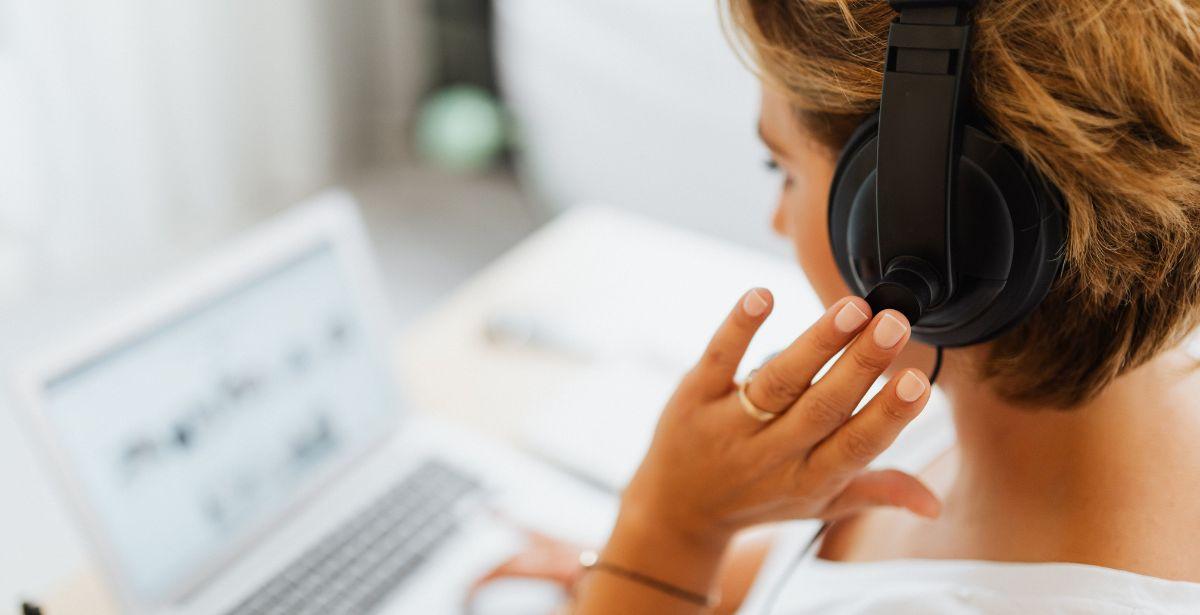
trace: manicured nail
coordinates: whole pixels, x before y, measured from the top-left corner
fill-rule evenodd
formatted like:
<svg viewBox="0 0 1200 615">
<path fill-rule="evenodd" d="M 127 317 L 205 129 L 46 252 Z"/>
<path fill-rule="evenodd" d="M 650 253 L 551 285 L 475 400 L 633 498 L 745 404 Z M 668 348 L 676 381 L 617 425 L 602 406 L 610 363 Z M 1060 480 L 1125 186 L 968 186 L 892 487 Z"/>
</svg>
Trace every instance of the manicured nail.
<svg viewBox="0 0 1200 615">
<path fill-rule="evenodd" d="M 835 327 L 840 331 L 847 333 L 855 330 L 868 320 L 868 316 L 858 307 L 854 301 L 850 301 L 839 310 L 834 319 Z"/>
<path fill-rule="evenodd" d="M 909 403 L 913 402 L 920 398 L 926 389 L 925 383 L 911 372 L 907 370 L 901 377 L 896 386 L 896 395 L 903 401 Z"/>
<path fill-rule="evenodd" d="M 745 296 L 743 302 L 743 308 L 748 315 L 752 317 L 757 317 L 764 313 L 768 306 L 766 299 L 760 294 L 758 290 L 751 290 Z"/>
<path fill-rule="evenodd" d="M 896 345 L 906 332 L 907 326 L 893 315 L 885 313 L 880 320 L 874 331 L 874 340 L 879 347 L 888 349 Z"/>
</svg>

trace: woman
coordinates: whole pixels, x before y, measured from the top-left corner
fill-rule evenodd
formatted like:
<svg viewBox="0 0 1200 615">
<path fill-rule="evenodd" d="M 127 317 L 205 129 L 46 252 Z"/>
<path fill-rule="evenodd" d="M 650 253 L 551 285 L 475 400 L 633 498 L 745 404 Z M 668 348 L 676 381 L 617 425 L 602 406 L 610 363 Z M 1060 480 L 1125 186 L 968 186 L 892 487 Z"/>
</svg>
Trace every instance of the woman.
<svg viewBox="0 0 1200 615">
<path fill-rule="evenodd" d="M 826 235 L 827 201 L 837 154 L 852 130 L 878 106 L 887 33 L 895 14 L 883 0 L 729 0 L 730 13 L 764 81 L 759 131 L 784 179 L 773 227 L 794 242 L 802 268 L 829 311 L 758 372 L 743 391 L 751 406 L 782 415 L 764 424 L 748 416 L 733 377 L 746 346 L 772 308 L 770 292 L 755 288 L 741 298 L 663 412 L 651 449 L 624 495 L 618 522 L 595 567 L 582 574 L 564 563 L 573 552 L 560 545 L 535 544 L 539 558 L 517 558 L 506 571 L 554 576 L 572 582 L 577 613 L 698 613 L 714 602 L 721 613 L 737 610 L 763 559 L 763 548 L 730 545 L 736 532 L 755 525 L 803 517 L 829 522 L 811 553 L 789 577 L 775 606 L 778 612 L 1200 612 L 1200 373 L 1181 345 L 1200 313 L 1200 2 L 1189 0 L 1086 2 L 1039 0 L 981 1 L 975 10 L 972 54 L 975 102 L 999 135 L 1060 189 L 1069 222 L 1064 271 L 1044 302 L 1017 328 L 989 343 L 946 351 L 938 383 L 951 407 L 955 442 L 916 475 L 866 469 L 928 401 L 933 350 L 910 341 L 908 324 L 898 312 L 871 313 L 865 301 L 851 296 L 838 274 Z M 891 380 L 858 414 L 850 414 L 880 373 Z M 819 381 L 814 375 L 844 347 L 845 352 Z"/>
</svg>

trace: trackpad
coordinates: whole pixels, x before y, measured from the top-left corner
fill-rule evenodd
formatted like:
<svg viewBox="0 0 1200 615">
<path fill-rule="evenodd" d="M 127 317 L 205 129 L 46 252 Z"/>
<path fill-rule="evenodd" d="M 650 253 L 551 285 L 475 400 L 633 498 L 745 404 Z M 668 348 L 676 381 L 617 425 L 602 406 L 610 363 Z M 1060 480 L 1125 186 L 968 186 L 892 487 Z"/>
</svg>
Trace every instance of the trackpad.
<svg viewBox="0 0 1200 615">
<path fill-rule="evenodd" d="M 528 579 L 501 579 L 486 585 L 478 591 L 469 611 L 470 615 L 548 615 L 554 612 L 566 602 L 567 597 L 564 591 L 548 582 Z"/>
</svg>

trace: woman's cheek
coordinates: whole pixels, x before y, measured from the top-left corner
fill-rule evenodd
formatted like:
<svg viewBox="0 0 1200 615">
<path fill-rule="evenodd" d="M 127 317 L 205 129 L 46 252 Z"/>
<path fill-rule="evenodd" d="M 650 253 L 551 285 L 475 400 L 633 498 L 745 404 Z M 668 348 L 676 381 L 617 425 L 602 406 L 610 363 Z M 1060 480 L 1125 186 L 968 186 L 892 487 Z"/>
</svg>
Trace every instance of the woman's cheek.
<svg viewBox="0 0 1200 615">
<path fill-rule="evenodd" d="M 784 197 L 781 196 L 776 205 L 771 221 L 771 225 L 774 232 L 781 237 L 790 239 L 792 237 L 786 214 L 787 209 Z"/>
<path fill-rule="evenodd" d="M 789 230 L 792 237 L 799 263 L 814 290 L 823 304 L 828 307 L 839 299 L 851 293 L 850 289 L 841 278 L 834 259 L 827 231 L 827 213 L 822 198 L 819 202 L 795 203 L 802 206 L 791 208 Z"/>
</svg>

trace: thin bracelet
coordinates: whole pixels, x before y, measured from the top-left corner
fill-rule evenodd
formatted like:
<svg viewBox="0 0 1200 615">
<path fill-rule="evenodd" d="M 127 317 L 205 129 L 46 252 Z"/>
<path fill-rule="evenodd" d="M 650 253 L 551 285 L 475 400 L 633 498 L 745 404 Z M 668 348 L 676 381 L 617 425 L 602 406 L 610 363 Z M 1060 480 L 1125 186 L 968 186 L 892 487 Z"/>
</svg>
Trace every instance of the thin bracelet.
<svg viewBox="0 0 1200 615">
<path fill-rule="evenodd" d="M 714 608 L 719 602 L 719 594 L 715 596 L 709 596 L 691 591 L 633 570 L 628 569 L 606 562 L 600 561 L 597 551 L 587 550 L 580 553 L 579 562 L 585 572 L 594 570 L 607 572 L 625 578 L 674 597 L 697 605 L 706 608 Z"/>
</svg>

